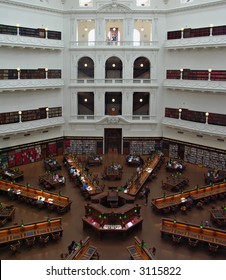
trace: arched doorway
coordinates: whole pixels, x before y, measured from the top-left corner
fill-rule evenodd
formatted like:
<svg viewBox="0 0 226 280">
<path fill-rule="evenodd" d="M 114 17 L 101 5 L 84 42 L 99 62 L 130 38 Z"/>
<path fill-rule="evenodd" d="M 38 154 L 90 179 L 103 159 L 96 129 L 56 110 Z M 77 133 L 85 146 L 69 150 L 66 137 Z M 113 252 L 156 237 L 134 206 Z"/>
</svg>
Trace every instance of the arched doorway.
<svg viewBox="0 0 226 280">
<path fill-rule="evenodd" d="M 112 128 L 114 129 L 105 129 L 104 133 L 105 135 L 105 153 L 117 153 L 121 154 L 121 150 L 122 136 L 122 129 L 118 129 Z"/>
</svg>

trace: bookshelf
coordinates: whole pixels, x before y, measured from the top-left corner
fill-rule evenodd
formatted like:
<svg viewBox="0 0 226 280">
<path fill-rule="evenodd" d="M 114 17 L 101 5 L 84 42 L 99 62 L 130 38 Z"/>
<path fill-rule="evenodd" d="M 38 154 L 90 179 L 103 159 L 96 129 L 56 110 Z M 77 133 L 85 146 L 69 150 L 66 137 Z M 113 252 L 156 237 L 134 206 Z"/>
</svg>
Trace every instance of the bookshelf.
<svg viewBox="0 0 226 280">
<path fill-rule="evenodd" d="M 20 27 L 1 24 L 0 25 L 0 34 L 17 35 L 17 29 L 19 29 L 19 35 L 22 36 L 30 37 L 43 38 L 58 40 L 61 40 L 61 32 L 59 31 L 54 31 L 50 30 L 46 31 L 45 29 L 41 28 L 36 28 L 24 27 L 20 26 Z M 46 37 L 46 33 L 47 31 L 47 35 Z"/>
<path fill-rule="evenodd" d="M 178 144 L 169 144 L 169 157 L 172 158 L 178 158 Z"/>
<path fill-rule="evenodd" d="M 64 141 L 64 145 L 65 153 L 68 153 L 81 155 L 83 154 L 88 155 L 97 154 L 97 139 L 85 139 L 82 138 L 78 139 L 70 139 L 72 140 L 66 139 Z"/>
<path fill-rule="evenodd" d="M 179 158 L 179 152 L 180 154 L 180 158 L 189 163 L 207 167 L 208 168 L 212 169 L 216 168 L 220 170 L 226 171 L 226 152 L 224 151 L 206 147 L 204 146 L 190 144 L 178 141 L 172 142 L 172 140 L 170 139 L 163 139 L 163 147 L 169 151 L 169 157 Z"/>
<path fill-rule="evenodd" d="M 224 25 L 222 26 L 207 27 L 193 28 L 185 28 L 183 31 L 183 38 L 190 38 L 197 37 L 210 36 L 211 34 L 211 27 L 212 29 L 212 36 L 226 35 L 226 26 Z M 180 39 L 182 39 L 182 31 L 180 30 L 177 30 L 173 31 L 168 31 L 167 34 L 167 40 Z"/>
<path fill-rule="evenodd" d="M 26 110 L 22 111 L 22 115 L 21 116 L 22 122 L 37 120 L 46 118 L 46 107 L 32 110 Z M 0 113 L 0 125 L 14 123 L 18 123 L 19 121 L 19 116 L 18 111 L 14 112 L 12 112 Z M 49 108 L 49 118 L 60 117 L 62 116 L 62 107 L 51 107 L 53 108 Z"/>
<path fill-rule="evenodd" d="M 39 68 L 37 69 L 20 69 L 20 79 L 45 79 L 46 77 L 46 75 L 45 68 Z M 15 69 L 0 69 L 0 80 L 18 79 L 18 71 Z M 60 79 L 61 77 L 61 70 L 59 69 L 48 69 L 48 79 Z"/>
<path fill-rule="evenodd" d="M 182 108 L 181 117 L 182 120 L 185 120 L 193 122 L 205 123 L 206 121 L 206 119 L 205 112 L 198 111 L 194 111 Z M 208 123 L 214 125 L 225 126 L 226 124 L 226 115 L 222 114 L 219 114 L 210 112 L 208 118 Z M 174 118 L 178 119 L 179 117 L 179 112 L 178 108 L 167 108 L 169 107 L 165 108 L 165 117 Z"/>
</svg>

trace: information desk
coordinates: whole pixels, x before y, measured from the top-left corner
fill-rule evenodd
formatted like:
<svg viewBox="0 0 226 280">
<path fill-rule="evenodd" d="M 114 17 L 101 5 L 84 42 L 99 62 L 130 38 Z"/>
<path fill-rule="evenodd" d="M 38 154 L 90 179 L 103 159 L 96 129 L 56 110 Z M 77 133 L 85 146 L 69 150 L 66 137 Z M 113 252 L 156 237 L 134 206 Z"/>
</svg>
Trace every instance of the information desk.
<svg viewBox="0 0 226 280">
<path fill-rule="evenodd" d="M 133 196 L 131 196 L 120 191 L 112 191 L 106 192 L 108 191 L 103 191 L 102 193 L 95 195 L 91 197 L 91 202 L 94 203 L 99 203 L 103 205 L 107 205 L 107 199 L 109 195 L 109 194 L 114 193 L 116 192 L 118 197 L 118 206 L 121 206 L 127 203 L 134 203 L 135 201 L 135 197 Z"/>
<path fill-rule="evenodd" d="M 5 169 L 0 171 L 0 175 L 3 180 L 15 181 L 19 181 L 24 179 L 23 171 L 21 171 L 18 169 Z"/>
<path fill-rule="evenodd" d="M 167 212 L 170 212 L 170 210 L 174 211 L 175 210 L 175 206 L 179 206 L 182 204 L 184 204 L 185 200 L 188 196 L 192 197 L 194 202 L 198 202 L 204 200 L 202 199 L 207 199 L 213 196 L 217 198 L 220 194 L 222 194 L 226 193 L 226 183 L 221 183 L 214 185 L 205 187 L 197 188 L 186 191 L 182 193 L 177 193 L 172 195 L 168 195 L 164 197 L 154 198 L 151 203 L 152 205 L 152 209 L 156 211 L 161 212 L 167 210 Z"/>
<path fill-rule="evenodd" d="M 6 206 L 2 208 L 0 208 L 0 219 L 3 220 L 1 219 L 6 219 L 8 221 L 12 221 L 14 219 L 15 213 L 15 207 L 11 206 Z"/>
<path fill-rule="evenodd" d="M 138 204 L 136 205 L 127 204 L 121 207 L 115 208 L 106 208 L 105 206 L 98 204 L 85 204 L 85 215 L 82 219 L 84 228 L 88 225 L 88 226 L 97 230 L 100 234 L 108 232 L 116 232 L 125 233 L 135 227 L 139 227 L 141 230 L 142 226 L 143 218 L 140 217 L 140 208 L 141 208 Z"/>
<path fill-rule="evenodd" d="M 226 226 L 226 207 L 225 205 L 224 209 L 218 208 L 220 209 L 210 209 L 210 218 L 213 223 L 218 225 L 219 226 Z"/>
<path fill-rule="evenodd" d="M 189 182 L 189 179 L 184 177 L 180 175 L 173 175 L 175 176 L 170 176 L 166 178 L 168 179 L 164 182 L 163 183 L 162 187 L 167 190 L 172 191 L 176 191 L 174 190 L 180 191 L 178 190 L 183 190 L 185 186 L 187 186 Z"/>
<path fill-rule="evenodd" d="M 160 153 L 156 153 L 153 157 L 151 161 L 150 159 L 144 166 L 143 169 L 140 174 L 136 174 L 129 184 L 127 189 L 124 191 L 128 194 L 134 196 L 136 196 L 139 192 L 142 187 L 149 177 L 153 175 L 153 173 L 157 171 L 160 167 L 164 159 L 163 156 L 164 155 Z"/>
<path fill-rule="evenodd" d="M 83 244 L 76 245 L 72 252 L 72 253 L 67 256 L 66 260 L 88 260 L 97 259 L 99 258 L 99 254 L 96 247 L 90 245 L 90 239 L 89 235 L 86 239 L 81 242 Z"/>
<path fill-rule="evenodd" d="M 65 186 L 65 179 L 64 177 L 60 177 L 57 179 L 53 179 L 53 174 L 44 174 L 46 175 L 39 176 L 39 183 L 47 189 L 53 188 L 54 190 L 56 187 L 60 187 Z"/>
<path fill-rule="evenodd" d="M 162 237 L 167 236 L 167 235 L 172 237 L 172 241 L 175 240 L 182 242 L 182 241 L 186 241 L 190 243 L 191 241 L 195 242 L 192 244 L 199 243 L 205 243 L 209 244 L 209 247 L 216 245 L 220 247 L 218 248 L 226 248 L 226 231 L 220 230 L 215 228 L 203 227 L 203 225 L 198 225 L 181 222 L 179 222 L 175 220 L 166 219 L 162 219 L 162 227 L 160 231 L 161 231 Z"/>
<path fill-rule="evenodd" d="M 54 172 L 58 170 L 61 170 L 61 166 L 57 161 L 56 159 L 52 158 L 46 158 L 44 161 L 44 166 L 47 171 Z"/>
<path fill-rule="evenodd" d="M 16 226 L 6 227 L 0 230 L 0 245 L 11 243 L 15 243 L 17 241 L 22 241 L 26 239 L 35 237 L 44 236 L 50 235 L 51 238 L 52 234 L 60 233 L 60 237 L 61 235 L 62 237 L 63 229 L 61 221 L 61 218 L 51 218 L 50 220 L 46 221 L 41 221 L 24 224 L 19 225 L 21 226 Z"/>
<path fill-rule="evenodd" d="M 81 165 L 75 157 L 71 155 L 66 155 L 64 158 L 65 164 L 67 168 L 74 167 L 80 174 L 87 183 L 89 187 L 88 187 L 87 191 L 90 197 L 91 196 L 102 192 L 102 189 L 98 186 L 96 182 L 95 183 L 91 182 L 90 178 L 89 177 L 86 172 L 84 172 L 82 167 Z"/>
<path fill-rule="evenodd" d="M 143 164 L 144 162 L 142 158 L 140 157 L 142 156 L 136 155 L 128 155 L 126 158 L 126 164 L 131 167 L 137 167 Z"/>
<path fill-rule="evenodd" d="M 156 260 L 156 259 L 155 255 L 151 252 L 145 247 L 144 246 L 144 242 L 140 240 L 136 235 L 134 238 L 134 245 L 131 245 L 127 247 L 127 251 L 128 251 L 131 257 L 131 259 L 136 260 Z"/>
<path fill-rule="evenodd" d="M 0 180 L 0 190 L 5 192 L 6 194 L 12 191 L 13 188 L 14 197 L 19 199 L 20 200 L 35 206 L 35 202 L 40 199 L 43 201 L 44 206 L 52 210 L 56 210 L 61 213 L 65 212 L 69 210 L 72 202 L 69 198 L 69 197 L 64 196 L 55 194 L 50 192 L 44 191 L 30 187 L 25 186 L 18 184 L 7 182 L 9 181 Z"/>
</svg>

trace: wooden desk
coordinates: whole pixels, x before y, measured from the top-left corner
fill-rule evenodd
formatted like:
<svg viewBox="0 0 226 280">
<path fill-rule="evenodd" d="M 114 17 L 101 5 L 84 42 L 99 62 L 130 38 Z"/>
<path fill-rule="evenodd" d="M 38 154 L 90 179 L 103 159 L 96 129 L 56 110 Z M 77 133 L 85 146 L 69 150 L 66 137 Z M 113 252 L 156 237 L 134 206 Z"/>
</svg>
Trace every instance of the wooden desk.
<svg viewBox="0 0 226 280">
<path fill-rule="evenodd" d="M 127 247 L 127 251 L 128 251 L 131 257 L 131 259 L 136 260 L 156 260 L 156 258 L 154 254 L 149 251 L 146 247 L 144 247 L 143 243 L 136 235 L 134 238 L 134 245 L 129 246 Z"/>
<path fill-rule="evenodd" d="M 226 231 L 221 230 L 214 228 L 204 228 L 203 226 L 192 224 L 177 221 L 168 219 L 162 219 L 162 227 L 161 230 L 160 229 L 163 238 L 165 235 L 174 236 L 178 236 L 188 241 L 190 239 L 194 240 L 198 240 L 198 243 L 211 244 L 213 244 L 225 249 L 226 247 Z"/>
<path fill-rule="evenodd" d="M 226 226 L 226 210 L 224 209 L 220 209 L 220 208 L 218 209 L 210 209 L 210 218 L 212 222 L 220 226 Z"/>
<path fill-rule="evenodd" d="M 44 174 L 46 175 L 39 176 L 39 183 L 47 189 L 53 188 L 54 190 L 56 187 L 60 187 L 65 186 L 65 180 L 63 181 L 59 178 L 58 180 L 54 180 L 53 178 L 53 174 Z"/>
<path fill-rule="evenodd" d="M 120 206 L 125 204 L 128 203 L 134 203 L 135 201 L 135 197 L 131 196 L 120 191 L 118 193 L 117 191 L 118 199 L 118 203 Z M 95 195 L 91 197 L 91 202 L 94 203 L 106 204 L 108 195 L 111 191 L 110 192 L 104 191 L 102 193 Z"/>
<path fill-rule="evenodd" d="M 91 181 L 86 172 L 84 172 L 81 165 L 75 157 L 71 155 L 66 155 L 64 158 L 67 168 L 73 167 L 77 170 L 78 170 L 81 175 L 87 183 L 89 187 L 87 190 L 87 191 L 90 197 L 91 196 L 102 192 L 101 188 L 98 186 L 96 182 L 95 183 L 91 182 Z"/>
<path fill-rule="evenodd" d="M 5 169 L 0 171 L 0 176 L 1 176 L 3 180 L 15 181 L 19 181 L 24 179 L 23 171 L 21 171 L 18 169 Z"/>
<path fill-rule="evenodd" d="M 57 161 L 56 159 L 52 158 L 46 158 L 44 161 L 44 166 L 47 171 L 54 172 L 58 170 L 61 170 L 62 167 L 61 166 Z"/>
<path fill-rule="evenodd" d="M 102 157 L 97 155 L 95 156 L 89 156 L 87 160 L 87 165 L 90 166 L 98 166 L 102 164 Z"/>
<path fill-rule="evenodd" d="M 166 170 L 170 172 L 183 172 L 185 169 L 185 163 L 183 161 L 175 159 L 169 159 L 166 163 Z"/>
<path fill-rule="evenodd" d="M 174 175 L 176 176 L 172 176 L 168 177 L 166 182 L 163 182 L 163 183 L 162 187 L 167 190 L 174 191 L 172 190 L 176 190 L 178 191 L 184 189 L 184 187 L 188 185 L 189 181 L 189 179 L 184 177 L 180 175 Z"/>
<path fill-rule="evenodd" d="M 212 186 L 210 186 L 192 189 L 184 192 L 157 198 L 153 199 L 152 200 L 152 208 L 154 211 L 161 212 L 165 210 L 170 210 L 166 212 L 168 212 L 175 209 L 174 207 L 183 204 L 183 198 L 185 198 L 192 195 L 194 203 L 195 202 L 197 202 L 209 197 L 213 196 L 217 196 L 223 193 L 226 193 L 226 183 L 220 183 Z"/>
<path fill-rule="evenodd" d="M 60 232 L 60 233 L 62 237 L 63 228 L 61 222 L 61 218 L 51 218 L 50 220 L 46 221 L 41 221 L 24 224 L 19 225 L 21 226 L 16 226 L 6 227 L 0 230 L 0 245 L 4 244 L 13 243 L 33 237 L 37 237 L 41 236 L 54 234 Z"/>
<path fill-rule="evenodd" d="M 68 255 L 66 259 L 69 260 L 88 260 L 97 259 L 96 256 L 99 255 L 96 247 L 90 245 L 90 237 L 88 236 L 83 242 L 82 240 L 82 244 L 76 247 L 71 254 Z"/>
<path fill-rule="evenodd" d="M 8 221 L 12 221 L 14 219 L 15 213 L 15 207 L 11 206 L 6 206 L 0 209 L 0 219 L 7 219 Z"/>
<path fill-rule="evenodd" d="M 132 155 L 128 155 L 126 158 L 126 164 L 131 167 L 137 167 L 143 164 L 143 160 L 140 156 Z"/>
<path fill-rule="evenodd" d="M 44 203 L 47 208 L 49 208 L 49 206 L 54 206 L 54 209 L 61 213 L 65 212 L 69 210 L 72 202 L 69 198 L 69 197 L 58 195 L 50 192 L 44 191 L 30 187 L 25 186 L 18 184 L 13 184 L 7 181 L 0 180 L 0 190 L 5 192 L 7 194 L 10 188 L 13 187 L 14 191 L 15 197 L 24 202 L 29 203 L 32 205 L 41 197 L 44 198 Z"/>
<path fill-rule="evenodd" d="M 122 173 L 122 168 L 118 168 L 113 166 L 107 166 L 104 171 L 103 174 L 103 178 L 107 180 L 121 180 L 123 172 Z"/>
<path fill-rule="evenodd" d="M 148 161 L 143 168 L 142 172 L 140 174 L 136 174 L 129 184 L 128 189 L 125 190 L 126 193 L 130 195 L 135 196 L 137 195 L 144 184 L 151 175 L 160 167 L 162 162 L 163 162 L 163 155 L 155 154 L 152 159 L 153 160 Z"/>
<path fill-rule="evenodd" d="M 207 174 L 204 175 L 205 183 L 208 184 L 215 184 L 219 182 L 224 182 L 222 181 L 226 180 L 226 172 L 224 171 L 218 170 L 220 171 L 215 172 L 214 170 L 209 170 Z"/>
</svg>

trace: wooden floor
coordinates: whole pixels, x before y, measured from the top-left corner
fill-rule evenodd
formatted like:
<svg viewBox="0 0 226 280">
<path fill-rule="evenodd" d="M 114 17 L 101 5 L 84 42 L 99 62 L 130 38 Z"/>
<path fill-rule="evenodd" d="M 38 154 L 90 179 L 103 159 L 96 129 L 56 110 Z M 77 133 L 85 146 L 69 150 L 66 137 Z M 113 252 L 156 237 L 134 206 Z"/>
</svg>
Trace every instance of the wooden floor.
<svg viewBox="0 0 226 280">
<path fill-rule="evenodd" d="M 106 236 L 102 239 L 93 231 L 88 229 L 84 230 L 81 219 L 84 214 L 84 204 L 88 202 L 82 197 L 80 191 L 69 179 L 66 171 L 63 166 L 61 173 L 67 178 L 66 186 L 56 190 L 57 193 L 60 189 L 63 195 L 70 196 L 72 203 L 71 210 L 62 216 L 63 226 L 64 229 L 63 236 L 57 243 L 51 243 L 44 247 L 36 246 L 30 249 L 22 248 L 20 253 L 13 255 L 8 248 L 0 250 L 0 259 L 4 259 L 13 260 L 13 259 L 24 260 L 30 259 L 37 260 L 55 260 L 60 259 L 60 255 L 67 252 L 67 248 L 72 240 L 79 241 L 89 235 L 93 246 L 97 247 L 100 254 L 100 259 L 111 260 L 129 260 L 130 258 L 126 247 L 134 243 L 133 239 L 135 235 L 144 240 L 147 248 L 156 247 L 156 258 L 164 260 L 196 260 L 200 259 L 207 260 L 226 259 L 226 253 L 211 254 L 208 249 L 203 247 L 191 248 L 189 246 L 179 245 L 176 246 L 169 240 L 162 239 L 160 234 L 161 220 L 162 216 L 154 213 L 150 206 L 151 199 L 157 197 L 162 196 L 164 191 L 168 194 L 173 192 L 162 190 L 161 183 L 170 174 L 166 172 L 164 164 L 159 171 L 156 179 L 152 182 L 148 182 L 150 189 L 149 203 L 146 207 L 144 200 L 140 199 L 135 200 L 141 205 L 141 215 L 144 219 L 142 230 L 136 230 L 130 233 L 123 239 L 121 235 L 114 234 Z M 6 225 L 9 225 L 25 223 L 42 220 L 57 216 L 59 214 L 45 210 L 39 210 L 14 200 L 13 203 L 16 208 L 15 219 Z M 106 189 L 110 186 L 122 186 L 137 170 L 133 167 L 127 167 L 125 163 L 125 156 L 113 152 L 103 156 L 103 165 L 99 167 L 90 167 L 94 174 L 99 174 L 100 178 L 104 166 L 117 162 L 123 164 L 123 176 L 121 181 L 101 181 L 100 184 L 105 185 Z M 204 206 L 201 210 L 194 208 L 185 214 L 178 212 L 176 214 L 177 220 L 193 223 L 201 224 L 203 221 L 210 220 L 209 209 L 214 206 L 221 206 L 226 203 L 226 200 L 216 201 Z M 23 184 L 30 183 L 32 187 L 40 188 L 37 177 L 45 173 L 43 161 L 18 167 L 25 172 Z M 190 182 L 186 189 L 192 188 L 196 185 L 204 186 L 204 174 L 207 169 L 196 165 L 187 164 L 184 176 L 189 178 Z M 7 204 L 13 204 L 6 196 L 1 196 L 1 202 Z M 62 163 L 62 155 L 56 158 Z M 171 214 L 164 217 L 172 218 L 176 217 Z"/>
</svg>

